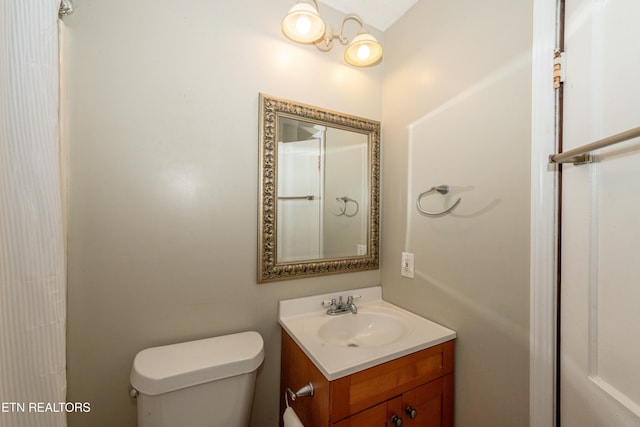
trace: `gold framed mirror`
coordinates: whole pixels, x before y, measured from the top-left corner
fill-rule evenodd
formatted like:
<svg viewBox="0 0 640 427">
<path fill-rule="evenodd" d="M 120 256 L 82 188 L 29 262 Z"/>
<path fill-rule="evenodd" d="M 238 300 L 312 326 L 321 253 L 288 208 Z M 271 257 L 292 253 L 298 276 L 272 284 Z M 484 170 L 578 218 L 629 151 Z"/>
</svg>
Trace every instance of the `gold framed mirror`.
<svg viewBox="0 0 640 427">
<path fill-rule="evenodd" d="M 260 93 L 259 98 L 259 160 L 258 283 L 375 269 L 379 268 L 380 122 L 271 96 Z"/>
</svg>

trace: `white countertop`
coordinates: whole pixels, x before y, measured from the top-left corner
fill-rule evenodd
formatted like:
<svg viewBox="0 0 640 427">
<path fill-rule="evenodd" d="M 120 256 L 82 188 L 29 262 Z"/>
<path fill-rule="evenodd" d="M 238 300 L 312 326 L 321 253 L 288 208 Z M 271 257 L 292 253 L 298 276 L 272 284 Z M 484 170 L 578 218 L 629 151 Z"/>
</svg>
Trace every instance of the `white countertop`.
<svg viewBox="0 0 640 427">
<path fill-rule="evenodd" d="M 456 338 L 456 333 L 452 330 L 382 300 L 382 286 L 365 288 L 280 301 L 279 306 L 279 322 L 283 329 L 290 335 L 328 380 L 334 380 L 377 365 L 442 343 Z M 381 312 L 402 318 L 409 326 L 408 332 L 401 338 L 388 344 L 370 347 L 355 347 L 332 345 L 321 338 L 318 332 L 324 323 L 337 317 L 328 315 L 321 302 L 342 296 L 345 301 L 349 295 L 361 297 L 355 301 L 359 313 Z M 358 316 L 349 313 L 338 316 Z"/>
</svg>

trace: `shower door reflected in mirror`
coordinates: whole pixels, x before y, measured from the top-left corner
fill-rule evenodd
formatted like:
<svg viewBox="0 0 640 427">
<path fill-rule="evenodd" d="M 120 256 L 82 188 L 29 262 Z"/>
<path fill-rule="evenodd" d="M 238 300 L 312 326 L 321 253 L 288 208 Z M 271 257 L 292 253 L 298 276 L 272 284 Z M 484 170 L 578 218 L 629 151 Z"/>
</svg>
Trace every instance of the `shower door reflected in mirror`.
<svg viewBox="0 0 640 427">
<path fill-rule="evenodd" d="M 258 281 L 262 282 L 378 268 L 379 166 L 380 123 L 260 94 L 260 155 L 261 159 Z"/>
<path fill-rule="evenodd" d="M 278 141 L 278 175 L 284 179 L 278 179 L 277 200 L 277 258 L 279 262 L 286 262 L 321 258 L 322 250 L 322 214 L 321 181 L 322 177 L 320 165 L 321 153 L 321 138 L 298 141 Z"/>
<path fill-rule="evenodd" d="M 290 118 L 282 118 L 279 122 L 278 158 L 277 169 L 278 182 L 277 225 L 277 262 L 284 262 L 365 255 L 367 246 L 366 209 L 359 208 L 368 204 L 367 179 L 367 135 Z"/>
</svg>

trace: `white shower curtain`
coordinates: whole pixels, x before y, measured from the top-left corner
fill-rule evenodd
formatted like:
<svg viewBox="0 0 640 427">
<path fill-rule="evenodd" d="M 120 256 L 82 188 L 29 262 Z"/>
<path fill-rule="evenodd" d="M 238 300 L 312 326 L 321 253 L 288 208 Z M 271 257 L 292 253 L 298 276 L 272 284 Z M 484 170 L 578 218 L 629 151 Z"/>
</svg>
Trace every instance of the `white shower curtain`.
<svg viewBox="0 0 640 427">
<path fill-rule="evenodd" d="M 66 414 L 61 403 L 66 401 L 65 338 L 66 285 L 59 153 L 58 30 L 57 23 L 59 0 L 0 0 L 0 427 L 45 426 L 66 426 Z"/>
</svg>

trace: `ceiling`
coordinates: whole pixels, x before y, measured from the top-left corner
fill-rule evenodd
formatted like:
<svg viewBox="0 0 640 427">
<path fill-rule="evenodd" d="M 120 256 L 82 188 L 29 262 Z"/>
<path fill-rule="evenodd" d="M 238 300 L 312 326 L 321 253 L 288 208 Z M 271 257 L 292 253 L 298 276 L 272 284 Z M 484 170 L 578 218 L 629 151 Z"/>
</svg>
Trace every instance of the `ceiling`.
<svg viewBox="0 0 640 427">
<path fill-rule="evenodd" d="M 338 10 L 345 13 L 356 13 L 362 18 L 367 26 L 372 26 L 384 32 L 390 26 L 418 1 L 416 0 L 321 0 L 321 2 Z"/>
</svg>

